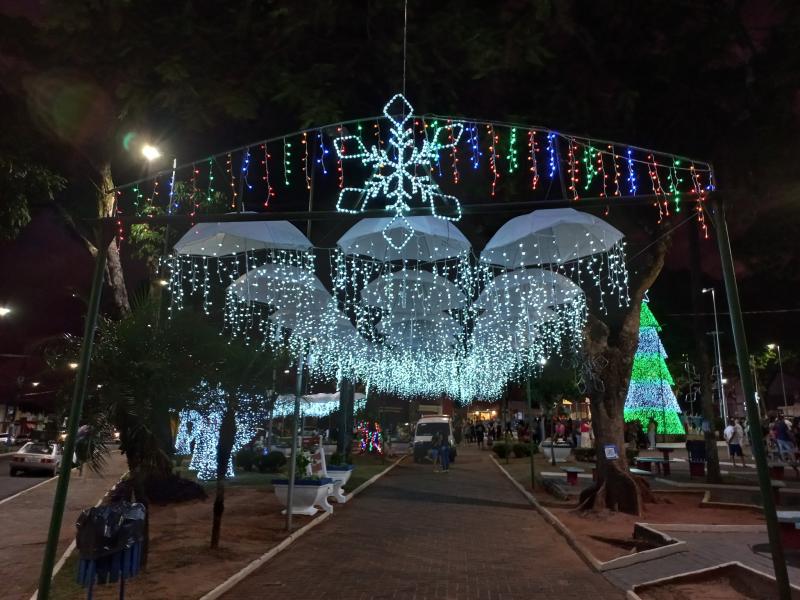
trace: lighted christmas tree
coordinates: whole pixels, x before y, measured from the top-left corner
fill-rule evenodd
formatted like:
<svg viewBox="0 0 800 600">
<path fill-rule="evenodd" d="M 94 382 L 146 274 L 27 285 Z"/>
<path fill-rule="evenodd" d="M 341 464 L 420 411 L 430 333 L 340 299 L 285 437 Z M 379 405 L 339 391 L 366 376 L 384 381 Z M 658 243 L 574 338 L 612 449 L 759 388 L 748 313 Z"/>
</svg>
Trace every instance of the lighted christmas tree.
<svg viewBox="0 0 800 600">
<path fill-rule="evenodd" d="M 646 432 L 650 418 L 654 418 L 658 425 L 657 434 L 685 434 L 684 428 L 679 417 L 680 409 L 672 387 L 674 383 L 665 361 L 667 355 L 659 336 L 660 326 L 645 300 L 642 304 L 638 347 L 635 355 L 629 387 L 624 409 L 624 418 L 626 422 L 639 420 Z"/>
</svg>

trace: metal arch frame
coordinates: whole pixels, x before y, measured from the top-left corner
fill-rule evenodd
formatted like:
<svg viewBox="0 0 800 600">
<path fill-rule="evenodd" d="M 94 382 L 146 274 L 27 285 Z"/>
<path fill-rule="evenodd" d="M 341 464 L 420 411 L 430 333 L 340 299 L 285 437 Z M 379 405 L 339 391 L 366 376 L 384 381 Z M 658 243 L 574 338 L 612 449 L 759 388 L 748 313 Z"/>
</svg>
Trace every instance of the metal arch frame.
<svg viewBox="0 0 800 600">
<path fill-rule="evenodd" d="M 112 217 L 96 220 L 101 241 L 95 262 L 95 268 L 86 318 L 83 342 L 69 417 L 64 455 L 68 457 L 74 452 L 76 434 L 84 400 L 102 288 L 108 246 L 112 239 L 116 227 L 132 223 L 186 224 L 204 221 L 240 222 L 245 221 L 354 219 L 384 215 L 384 211 L 367 211 L 357 215 L 320 211 L 291 211 L 248 214 L 204 215 L 171 215 L 155 217 Z M 745 376 L 742 380 L 753 445 L 753 449 L 776 577 L 781 600 L 790 600 L 791 592 L 770 481 L 752 380 Z M 726 219 L 723 199 L 719 192 L 711 192 L 708 196 L 711 219 L 716 232 L 739 370 L 744 374 L 748 368 L 748 351 Z M 65 459 L 61 464 L 40 574 L 38 600 L 47 600 L 50 592 L 53 568 L 71 471 L 71 462 Z M 504 209 L 508 212 L 525 211 L 532 208 L 581 207 L 586 208 L 604 206 L 610 204 L 639 206 L 654 202 L 654 195 L 613 199 L 601 198 L 589 198 L 576 202 L 564 199 L 539 201 L 496 203 L 468 207 L 471 214 L 494 213 Z M 426 210 L 421 209 L 411 214 L 425 214 Z"/>
</svg>

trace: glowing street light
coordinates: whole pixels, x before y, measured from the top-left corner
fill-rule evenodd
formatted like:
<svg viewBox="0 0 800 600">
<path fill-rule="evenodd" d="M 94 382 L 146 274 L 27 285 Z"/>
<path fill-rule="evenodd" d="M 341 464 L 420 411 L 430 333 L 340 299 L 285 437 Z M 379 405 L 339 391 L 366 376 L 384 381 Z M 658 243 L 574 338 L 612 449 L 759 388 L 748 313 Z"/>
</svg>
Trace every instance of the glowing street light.
<svg viewBox="0 0 800 600">
<path fill-rule="evenodd" d="M 12 312 L 11 308 L 10 308 L 6 306 L 0 306 L 0 317 L 4 317 L 11 313 Z"/>
<path fill-rule="evenodd" d="M 777 354 L 778 360 L 781 379 L 781 384 L 783 396 L 784 404 L 784 411 L 787 412 L 788 408 L 785 384 L 782 366 L 782 362 L 781 349 L 779 344 L 771 343 L 766 345 L 769 350 L 777 350 Z"/>
<path fill-rule="evenodd" d="M 141 150 L 142 154 L 146 160 L 151 161 L 155 160 L 161 157 L 162 155 L 158 148 L 149 144 L 145 144 Z"/>
<path fill-rule="evenodd" d="M 71 370 L 74 370 L 78 368 L 79 364 L 76 362 L 70 362 L 69 361 L 68 366 Z"/>
</svg>

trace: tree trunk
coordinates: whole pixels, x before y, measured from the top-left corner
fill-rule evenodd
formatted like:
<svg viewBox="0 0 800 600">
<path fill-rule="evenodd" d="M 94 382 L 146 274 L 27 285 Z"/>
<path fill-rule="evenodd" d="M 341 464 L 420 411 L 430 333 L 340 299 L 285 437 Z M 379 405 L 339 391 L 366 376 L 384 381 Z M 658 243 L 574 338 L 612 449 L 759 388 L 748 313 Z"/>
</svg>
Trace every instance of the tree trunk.
<svg viewBox="0 0 800 600">
<path fill-rule="evenodd" d="M 224 511 L 225 480 L 236 433 L 235 410 L 235 398 L 233 394 L 229 394 L 226 405 L 226 409 L 222 419 L 217 448 L 217 467 L 216 494 L 213 509 L 213 520 L 210 547 L 216 550 L 219 546 L 222 518 Z"/>
<path fill-rule="evenodd" d="M 630 284 L 630 303 L 614 332 L 594 314 L 589 315 L 584 340 L 586 382 L 591 401 L 597 460 L 597 482 L 581 494 L 581 505 L 586 508 L 619 510 L 631 514 L 642 515 L 642 501 L 654 501 L 647 482 L 641 478 L 630 474 L 625 454 L 624 431 L 624 409 L 634 358 L 638 343 L 641 306 L 644 295 L 656 279 L 663 266 L 668 246 L 665 236 L 654 243 L 649 265 L 639 271 L 639 278 Z M 617 451 L 617 458 L 609 460 L 605 456 L 605 445 L 614 445 Z"/>
<path fill-rule="evenodd" d="M 112 239 L 109 246 L 106 269 L 107 281 L 111 288 L 114 304 L 123 316 L 131 311 L 118 245 L 116 239 Z M 100 217 L 110 217 L 114 215 L 116 201 L 114 193 L 107 193 L 107 190 L 113 189 L 114 185 L 112 176 L 110 163 L 104 163 L 100 169 L 101 185 L 98 197 L 98 213 Z"/>
<path fill-rule="evenodd" d="M 688 234 L 689 238 L 689 257 L 692 309 L 694 314 L 693 321 L 693 330 L 695 350 L 701 385 L 703 423 L 709 423 L 710 427 L 704 433 L 707 465 L 706 479 L 710 483 L 721 483 L 721 477 L 718 452 L 714 430 L 714 418 L 713 395 L 711 383 L 711 361 L 708 350 L 708 341 L 705 331 L 704 320 L 700 315 L 702 311 L 700 262 L 701 258 L 699 243 L 699 228 L 690 226 Z"/>
</svg>

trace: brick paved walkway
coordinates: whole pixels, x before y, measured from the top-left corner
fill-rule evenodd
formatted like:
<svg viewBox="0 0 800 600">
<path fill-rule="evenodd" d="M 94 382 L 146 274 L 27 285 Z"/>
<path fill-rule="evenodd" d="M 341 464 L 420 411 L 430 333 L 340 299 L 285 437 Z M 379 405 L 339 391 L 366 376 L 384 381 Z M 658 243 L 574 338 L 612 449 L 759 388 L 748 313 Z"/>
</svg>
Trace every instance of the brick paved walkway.
<svg viewBox="0 0 800 600">
<path fill-rule="evenodd" d="M 432 472 L 431 466 L 415 465 L 407 459 L 349 504 L 335 509 L 334 517 L 311 531 L 227 594 L 226 599 L 258 598 L 309 599 L 522 600 L 535 598 L 567 600 L 621 600 L 624 595 L 586 565 L 565 542 L 535 511 L 489 460 L 488 453 L 482 454 L 473 449 L 464 449 L 448 474 Z"/>
</svg>

